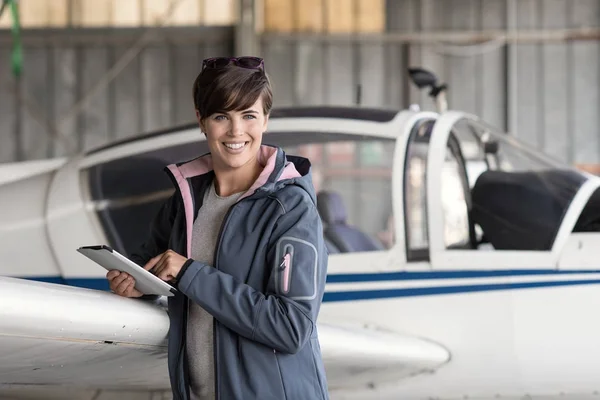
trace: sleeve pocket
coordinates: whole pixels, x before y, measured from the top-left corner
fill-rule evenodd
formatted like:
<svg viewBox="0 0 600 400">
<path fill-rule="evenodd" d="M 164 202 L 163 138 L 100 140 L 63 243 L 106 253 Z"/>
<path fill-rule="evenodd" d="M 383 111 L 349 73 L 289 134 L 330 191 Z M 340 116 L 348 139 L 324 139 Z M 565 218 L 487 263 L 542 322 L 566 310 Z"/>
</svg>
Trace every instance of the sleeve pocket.
<svg viewBox="0 0 600 400">
<path fill-rule="evenodd" d="M 283 237 L 278 241 L 276 249 L 276 272 L 275 276 L 276 290 L 278 294 L 283 295 L 294 300 L 311 300 L 316 297 L 317 291 L 318 255 L 315 246 L 307 241 L 287 236 L 289 237 Z"/>
</svg>

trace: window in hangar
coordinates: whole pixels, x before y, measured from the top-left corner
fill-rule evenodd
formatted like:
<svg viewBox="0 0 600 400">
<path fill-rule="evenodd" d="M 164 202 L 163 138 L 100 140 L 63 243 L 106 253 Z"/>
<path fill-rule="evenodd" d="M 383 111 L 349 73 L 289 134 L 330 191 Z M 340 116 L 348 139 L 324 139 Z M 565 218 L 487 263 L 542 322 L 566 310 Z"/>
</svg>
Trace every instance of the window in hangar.
<svg viewBox="0 0 600 400">
<path fill-rule="evenodd" d="M 329 224 L 324 223 L 326 241 L 331 252 L 345 252 L 381 250 L 391 246 L 393 231 L 391 224 L 391 187 L 393 155 L 396 140 L 369 136 L 325 133 L 279 133 L 273 132 L 265 135 L 263 142 L 281 146 L 287 154 L 309 157 L 312 165 L 313 182 L 320 199 L 328 198 L 333 201 L 324 200 L 318 210 L 323 213 L 324 207 L 333 207 L 331 215 L 335 224 L 343 225 L 342 234 L 338 235 L 334 232 L 328 237 Z M 84 180 L 89 183 L 89 193 L 93 206 L 111 246 L 128 256 L 140 245 L 147 236 L 153 219 L 162 204 L 174 191 L 171 181 L 163 170 L 166 165 L 194 158 L 209 151 L 205 141 L 187 143 L 113 160 L 90 167 L 82 172 Z"/>
</svg>

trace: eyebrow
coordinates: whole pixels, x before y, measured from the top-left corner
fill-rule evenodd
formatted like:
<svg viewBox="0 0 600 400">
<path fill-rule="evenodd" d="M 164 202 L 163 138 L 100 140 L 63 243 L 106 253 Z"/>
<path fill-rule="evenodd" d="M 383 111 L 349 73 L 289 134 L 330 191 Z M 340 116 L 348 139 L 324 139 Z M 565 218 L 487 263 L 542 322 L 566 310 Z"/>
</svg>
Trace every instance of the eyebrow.
<svg viewBox="0 0 600 400">
<path fill-rule="evenodd" d="M 243 111 L 243 113 L 253 113 L 258 114 L 258 111 L 252 109 L 248 109 L 248 110 Z"/>
</svg>

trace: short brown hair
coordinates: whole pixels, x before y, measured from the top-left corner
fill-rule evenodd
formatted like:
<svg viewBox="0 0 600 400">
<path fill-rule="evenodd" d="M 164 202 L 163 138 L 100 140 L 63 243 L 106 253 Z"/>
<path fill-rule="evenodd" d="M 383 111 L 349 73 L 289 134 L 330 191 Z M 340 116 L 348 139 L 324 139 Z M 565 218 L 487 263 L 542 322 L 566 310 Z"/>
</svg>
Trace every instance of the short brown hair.
<svg viewBox="0 0 600 400">
<path fill-rule="evenodd" d="M 203 120 L 214 113 L 232 111 L 241 111 L 250 108 L 262 95 L 264 112 L 267 116 L 272 108 L 273 96 L 270 80 L 263 70 L 244 68 L 232 65 L 224 68 L 214 69 L 205 69 L 199 74 L 194 83 L 193 90 L 194 105 Z"/>
</svg>

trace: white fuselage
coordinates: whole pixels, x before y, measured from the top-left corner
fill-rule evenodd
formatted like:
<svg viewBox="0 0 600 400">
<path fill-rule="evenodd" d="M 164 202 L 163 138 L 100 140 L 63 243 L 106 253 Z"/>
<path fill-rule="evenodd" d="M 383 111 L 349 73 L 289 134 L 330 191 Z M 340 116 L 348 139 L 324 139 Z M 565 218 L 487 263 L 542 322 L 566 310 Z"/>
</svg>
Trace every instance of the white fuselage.
<svg viewBox="0 0 600 400">
<path fill-rule="evenodd" d="M 396 380 L 393 373 L 370 386 L 363 381 L 336 382 L 331 388 L 333 398 L 375 398 L 386 393 L 404 399 L 463 399 L 521 397 L 527 395 L 587 395 L 600 390 L 596 372 L 600 369 L 600 346 L 596 346 L 600 331 L 595 312 L 600 307 L 600 260 L 595 252 L 600 245 L 600 233 L 571 233 L 577 218 L 600 183 L 600 179 L 589 176 L 569 205 L 553 246 L 546 251 L 448 250 L 444 245 L 444 222 L 441 187 L 443 160 L 447 139 L 442 131 L 466 116 L 449 113 L 439 116 L 430 144 L 427 177 L 428 199 L 429 256 L 427 260 L 410 261 L 406 249 L 403 204 L 405 155 L 411 126 L 420 118 L 438 118 L 435 114 L 405 112 L 389 123 L 301 119 L 290 121 L 272 121 L 271 129 L 279 132 L 294 129 L 338 131 L 356 135 L 369 134 L 395 138 L 397 153 L 394 163 L 392 199 L 396 237 L 393 247 L 381 251 L 330 255 L 326 292 L 319 319 L 320 324 L 395 333 L 430 341 L 446 349 L 451 356 L 448 361 L 428 371 L 418 371 L 413 377 L 400 374 Z M 49 170 L 0 184 L 0 271 L 1 275 L 90 287 L 104 287 L 105 271 L 74 251 L 81 246 L 106 243 L 107 238 L 99 222 L 80 173 L 80 169 L 108 159 L 160 148 L 166 144 L 194 142 L 199 136 L 197 131 L 184 131 L 165 137 L 154 137 L 138 143 L 134 142 L 106 151 L 57 163 Z M 443 158 L 434 158 L 437 151 Z"/>
</svg>

